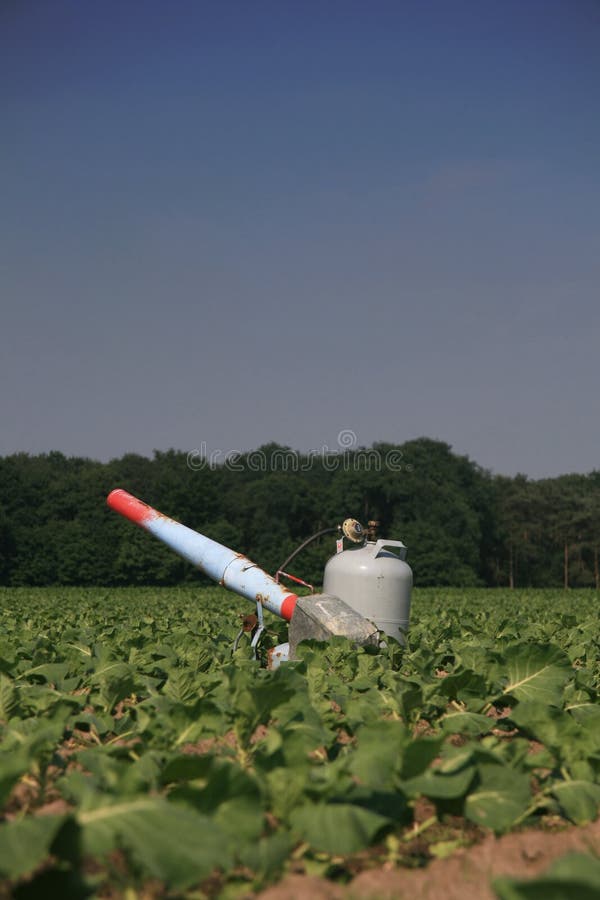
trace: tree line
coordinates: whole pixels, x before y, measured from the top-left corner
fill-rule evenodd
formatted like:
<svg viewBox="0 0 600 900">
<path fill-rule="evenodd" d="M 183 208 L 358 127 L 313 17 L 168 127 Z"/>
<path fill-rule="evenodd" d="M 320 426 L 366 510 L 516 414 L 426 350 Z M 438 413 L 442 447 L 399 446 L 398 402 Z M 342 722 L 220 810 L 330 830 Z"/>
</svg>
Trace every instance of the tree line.
<svg viewBox="0 0 600 900">
<path fill-rule="evenodd" d="M 423 438 L 399 445 L 382 443 L 337 454 L 300 454 L 274 443 L 217 464 L 180 451 L 155 452 L 152 459 L 131 453 L 105 463 L 55 452 L 36 456 L 21 453 L 0 458 L 0 585 L 173 585 L 202 577 L 158 542 L 106 508 L 105 497 L 114 487 L 122 487 L 169 515 L 246 555 L 273 573 L 300 542 L 318 530 L 338 524 L 346 517 L 379 521 L 381 536 L 401 539 L 408 545 L 408 557 L 418 585 L 600 587 L 600 471 L 541 480 L 493 475 L 440 441 Z M 325 561 L 335 550 L 335 535 L 327 535 L 294 560 L 293 572 L 319 585 Z"/>
</svg>

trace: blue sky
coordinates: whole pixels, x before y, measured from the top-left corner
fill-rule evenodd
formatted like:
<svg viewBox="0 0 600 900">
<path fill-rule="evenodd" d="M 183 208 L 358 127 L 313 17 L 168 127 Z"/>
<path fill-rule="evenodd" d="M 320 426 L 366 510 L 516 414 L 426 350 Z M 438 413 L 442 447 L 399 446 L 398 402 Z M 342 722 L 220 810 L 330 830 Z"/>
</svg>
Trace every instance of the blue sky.
<svg viewBox="0 0 600 900">
<path fill-rule="evenodd" d="M 360 445 L 427 435 L 445 440 L 493 471 L 541 476 L 599 468 L 600 204 L 600 6 L 595 0 L 472 2 L 242 2 L 7 0 L 0 6 L 0 197 L 0 454 L 52 450 L 104 459 L 132 451 L 150 454 L 154 448 L 248 450 L 273 439 L 298 449 L 335 448 L 339 430 L 351 429 Z"/>
</svg>

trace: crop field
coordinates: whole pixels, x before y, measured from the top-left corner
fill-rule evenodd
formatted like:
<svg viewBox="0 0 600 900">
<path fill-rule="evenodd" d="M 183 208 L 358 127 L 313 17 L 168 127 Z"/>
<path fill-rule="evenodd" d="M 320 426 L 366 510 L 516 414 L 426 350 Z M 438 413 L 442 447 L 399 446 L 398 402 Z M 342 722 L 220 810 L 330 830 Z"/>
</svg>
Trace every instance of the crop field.
<svg viewBox="0 0 600 900">
<path fill-rule="evenodd" d="M 230 651 L 242 615 L 252 611 L 251 605 L 219 588 L 0 589 L 0 783 L 4 819 L 0 825 L 0 897 L 116 898 L 201 897 L 495 897 L 506 900 L 600 897 L 600 831 L 595 821 L 600 804 L 600 640 L 598 595 L 590 591 L 414 590 L 410 638 L 405 649 L 391 641 L 386 649 L 353 649 L 345 640 L 301 645 L 300 659 L 271 672 L 252 660 L 246 635 L 234 657 Z M 491 860 L 469 877 L 469 860 L 487 855 L 499 859 L 512 840 L 514 847 L 537 846 L 503 871 Z M 287 638 L 285 623 L 271 617 L 263 651 Z"/>
</svg>

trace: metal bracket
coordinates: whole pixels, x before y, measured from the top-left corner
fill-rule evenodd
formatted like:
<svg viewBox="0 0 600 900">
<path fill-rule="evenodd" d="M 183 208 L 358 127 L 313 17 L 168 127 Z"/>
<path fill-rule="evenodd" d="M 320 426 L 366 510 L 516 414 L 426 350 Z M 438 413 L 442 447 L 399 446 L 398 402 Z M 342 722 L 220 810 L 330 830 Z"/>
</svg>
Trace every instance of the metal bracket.
<svg viewBox="0 0 600 900">
<path fill-rule="evenodd" d="M 257 651 L 260 640 L 265 628 L 263 616 L 263 608 L 261 603 L 257 600 L 256 605 L 256 613 L 257 623 L 252 630 L 251 649 L 252 647 L 252 659 L 257 660 Z M 234 641 L 232 649 L 232 655 L 237 651 L 241 637 L 245 633 L 247 633 L 247 629 L 242 626 Z"/>
<path fill-rule="evenodd" d="M 257 600 L 257 613 L 258 623 L 252 637 L 251 646 L 253 653 L 253 659 L 257 659 L 257 650 L 263 631 L 264 633 L 265 628 L 263 620 L 263 611 L 262 604 Z"/>
<path fill-rule="evenodd" d="M 314 587 L 313 585 L 298 577 L 285 572 L 280 568 L 276 573 L 275 578 L 276 582 L 280 584 L 280 577 L 282 576 L 296 583 L 306 587 L 310 589 L 311 593 L 314 593 Z"/>
</svg>

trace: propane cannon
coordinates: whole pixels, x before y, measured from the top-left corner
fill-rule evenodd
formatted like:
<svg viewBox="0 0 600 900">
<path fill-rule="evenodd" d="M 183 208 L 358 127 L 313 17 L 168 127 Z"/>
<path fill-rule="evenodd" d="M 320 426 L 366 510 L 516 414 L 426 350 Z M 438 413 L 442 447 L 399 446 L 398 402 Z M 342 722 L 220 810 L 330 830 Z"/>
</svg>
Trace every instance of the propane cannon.
<svg viewBox="0 0 600 900">
<path fill-rule="evenodd" d="M 296 554 L 324 532 L 318 532 L 302 544 L 286 561 L 274 579 L 246 557 L 166 516 L 122 489 L 115 489 L 106 499 L 109 507 L 150 533 L 215 581 L 256 604 L 256 623 L 242 628 L 234 645 L 234 650 L 243 631 L 252 630 L 252 646 L 254 654 L 264 629 L 263 608 L 289 622 L 289 644 L 278 645 L 270 654 L 273 665 L 292 657 L 299 642 L 309 638 L 324 640 L 335 635 L 344 636 L 359 645 L 378 645 L 380 630 L 402 641 L 409 622 L 412 571 L 405 561 L 406 549 L 401 541 L 376 539 L 372 522 L 366 536 L 357 520 L 347 519 L 339 529 L 344 535 L 337 540 L 337 552 L 327 563 L 324 575 L 324 594 L 298 597 L 278 581 L 281 574 L 303 584 L 307 583 L 282 571 Z M 400 555 L 388 552 L 385 547 L 400 547 Z M 351 545 L 350 549 L 343 550 L 344 536 Z"/>
</svg>

